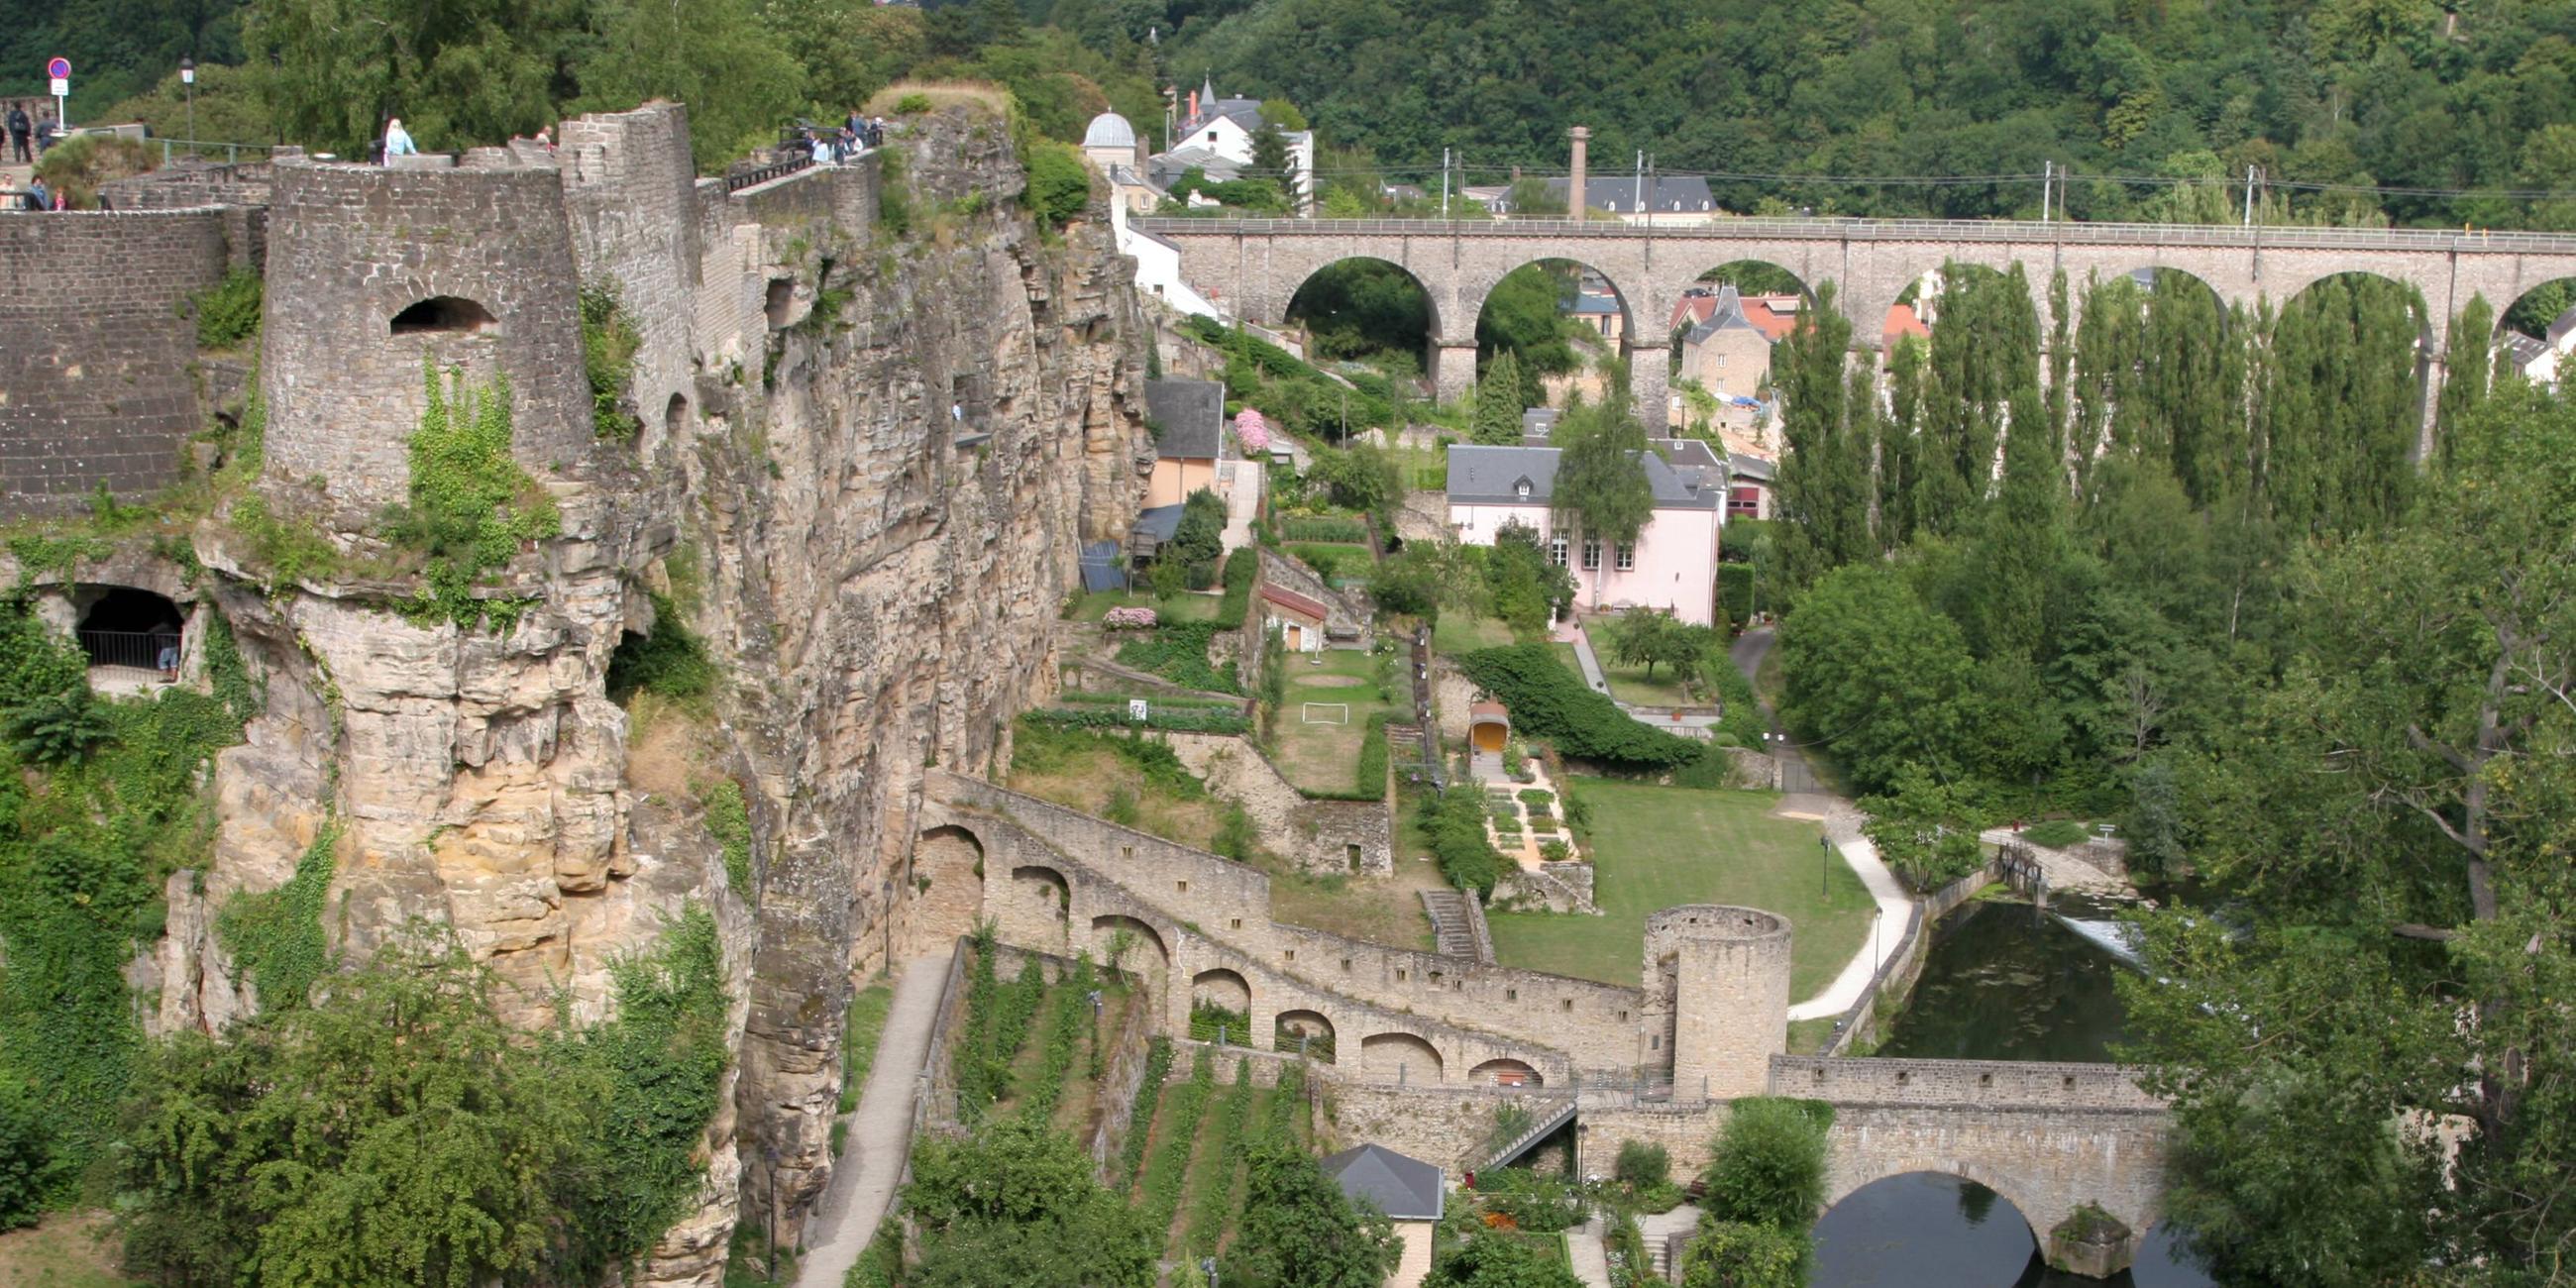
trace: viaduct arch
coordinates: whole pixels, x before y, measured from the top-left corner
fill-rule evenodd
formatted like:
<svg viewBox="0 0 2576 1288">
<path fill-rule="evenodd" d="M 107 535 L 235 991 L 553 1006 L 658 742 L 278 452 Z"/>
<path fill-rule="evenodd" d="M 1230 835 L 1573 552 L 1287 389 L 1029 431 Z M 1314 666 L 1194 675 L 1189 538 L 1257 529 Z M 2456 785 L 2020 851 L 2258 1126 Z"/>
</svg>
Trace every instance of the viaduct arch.
<svg viewBox="0 0 2576 1288">
<path fill-rule="evenodd" d="M 1425 285 L 1434 306 L 1430 370 L 1441 398 L 1456 397 L 1474 383 L 1475 322 L 1492 287 L 1514 267 L 1548 257 L 1581 261 L 1607 277 L 1632 315 L 1624 343 L 1637 410 L 1654 428 L 1664 417 L 1669 339 L 1662 326 L 1681 296 L 1710 265 L 1756 259 L 1790 271 L 1811 289 L 1833 282 L 1858 344 L 1883 348 L 1885 313 L 1912 281 L 1948 262 L 2023 269 L 2043 321 L 2049 280 L 2061 268 L 2072 281 L 2148 268 L 2175 268 L 2204 282 L 2227 304 L 2284 303 L 2316 281 L 2341 272 L 2369 272 L 2416 287 L 2429 306 L 2426 406 L 2431 407 L 2450 320 L 2474 293 L 2501 310 L 2532 287 L 2576 274 L 2576 236 L 2529 233 L 1996 221 L 1745 218 L 1677 227 L 1575 221 L 1249 220 L 1143 219 L 1132 225 L 1177 246 L 1183 279 L 1209 299 L 1246 320 L 1277 325 L 1299 285 L 1328 263 L 1361 256 L 1394 263 Z"/>
</svg>

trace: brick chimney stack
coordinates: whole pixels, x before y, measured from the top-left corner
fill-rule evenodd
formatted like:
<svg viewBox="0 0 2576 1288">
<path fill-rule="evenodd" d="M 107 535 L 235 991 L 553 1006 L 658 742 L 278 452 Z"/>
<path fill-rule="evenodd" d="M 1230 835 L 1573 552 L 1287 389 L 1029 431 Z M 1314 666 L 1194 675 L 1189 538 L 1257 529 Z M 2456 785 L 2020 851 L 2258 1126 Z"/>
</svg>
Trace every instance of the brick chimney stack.
<svg viewBox="0 0 2576 1288">
<path fill-rule="evenodd" d="M 1589 129 L 1580 125 L 1569 128 L 1571 143 L 1571 171 L 1568 196 L 1568 218 L 1579 220 L 1585 217 L 1585 202 Z"/>
</svg>

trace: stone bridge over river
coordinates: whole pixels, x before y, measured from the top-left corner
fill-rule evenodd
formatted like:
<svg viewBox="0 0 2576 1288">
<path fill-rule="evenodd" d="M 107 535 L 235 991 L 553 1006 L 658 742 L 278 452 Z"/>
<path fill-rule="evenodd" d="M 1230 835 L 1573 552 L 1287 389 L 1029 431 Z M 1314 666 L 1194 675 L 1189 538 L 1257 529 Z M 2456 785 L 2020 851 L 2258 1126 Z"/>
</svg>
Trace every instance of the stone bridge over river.
<svg viewBox="0 0 2576 1288">
<path fill-rule="evenodd" d="M 1164 218 L 1133 220 L 1130 226 L 1178 247 L 1181 274 L 1194 289 L 1247 321 L 1277 325 L 1299 287 L 1318 270 L 1345 259 L 1372 258 L 1399 265 L 1424 286 L 1432 305 L 1429 363 L 1441 399 L 1456 397 L 1474 382 L 1475 328 L 1484 300 L 1506 273 L 1543 258 L 1576 260 L 1609 279 L 1626 310 L 1624 353 L 1630 361 L 1637 411 L 1658 426 L 1664 417 L 1669 317 L 1682 294 L 1713 268 L 1751 259 L 1794 272 L 1810 290 L 1832 281 L 1859 346 L 1880 347 L 1885 314 L 1912 282 L 1948 262 L 2025 270 L 2045 330 L 2049 279 L 2062 268 L 2074 283 L 2153 267 L 2197 277 L 2228 304 L 2283 303 L 2322 278 L 2348 272 L 2371 273 L 2415 287 L 2428 305 L 2423 323 L 2427 368 L 2437 368 L 2450 321 L 2475 294 L 2501 311 L 2533 286 L 2576 274 L 2576 236 L 2535 233 L 2010 221 L 1747 218 L 1662 226 L 1601 221 L 1262 220 Z M 2427 369 L 2427 405 L 2440 372 Z"/>
<path fill-rule="evenodd" d="M 1249 1021 L 1227 1040 L 1256 1052 L 1306 1053 L 1332 1082 L 1344 1129 L 1462 1170 L 1493 1165 L 1572 1124 L 1578 1167 L 1606 1173 L 1622 1140 L 1665 1143 L 1679 1167 L 1695 1170 L 1734 1098 L 1772 1093 L 1834 1104 L 1829 1202 L 1889 1175 L 1936 1170 L 1983 1183 L 2015 1203 L 2055 1262 L 2101 1274 L 2123 1267 L 2158 1213 L 2168 1118 L 2120 1066 L 1789 1057 L 1785 1052 L 1791 926 L 1760 910 L 1695 904 L 1648 917 L 1637 987 L 1582 980 L 1365 941 L 1272 920 L 1268 877 L 1255 869 L 984 782 L 934 769 L 925 773 L 919 832 L 901 877 L 921 890 L 894 933 L 916 944 L 966 932 L 985 919 L 1011 947 L 1105 959 L 1123 931 L 1125 967 L 1143 980 L 1167 1034 L 1188 1040 L 1194 1002 L 1215 1003 Z M 1532 1109 L 1539 1128 L 1500 1152 L 1482 1149 L 1496 1104 L 1512 1098 Z M 2060 1224 L 2090 1202 L 2127 1227 L 2089 1245 L 2058 1235 Z"/>
</svg>

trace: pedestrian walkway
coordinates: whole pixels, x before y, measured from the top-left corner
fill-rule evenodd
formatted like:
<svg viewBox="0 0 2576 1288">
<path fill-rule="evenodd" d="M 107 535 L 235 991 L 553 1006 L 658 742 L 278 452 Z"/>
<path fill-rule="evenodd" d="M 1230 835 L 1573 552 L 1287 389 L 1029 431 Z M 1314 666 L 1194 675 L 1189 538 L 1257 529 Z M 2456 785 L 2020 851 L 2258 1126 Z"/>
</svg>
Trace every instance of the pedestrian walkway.
<svg viewBox="0 0 2576 1288">
<path fill-rule="evenodd" d="M 908 1154 L 917 1084 L 924 1067 L 950 953 L 917 957 L 902 964 L 869 1077 L 847 1132 L 850 1152 L 836 1164 L 826 1195 L 806 1227 L 804 1257 L 796 1282 L 799 1288 L 840 1288 L 881 1223 L 899 1183 Z"/>
<path fill-rule="evenodd" d="M 1577 1279 L 1588 1288 L 1611 1288 L 1612 1284 L 1604 1243 L 1606 1222 L 1604 1217 L 1596 1213 L 1586 1224 L 1569 1232 L 1567 1242 L 1569 1253 L 1569 1268 Z"/>
<path fill-rule="evenodd" d="M 1859 877 L 1877 905 L 1876 922 L 1869 937 L 1822 993 L 1791 1006 L 1786 1015 L 1793 1021 L 1839 1015 L 1856 1003 L 1867 989 L 1882 963 L 1898 951 L 1914 907 L 1912 897 L 1879 858 L 1874 846 L 1865 836 L 1835 837 L 1835 848 Z"/>
</svg>

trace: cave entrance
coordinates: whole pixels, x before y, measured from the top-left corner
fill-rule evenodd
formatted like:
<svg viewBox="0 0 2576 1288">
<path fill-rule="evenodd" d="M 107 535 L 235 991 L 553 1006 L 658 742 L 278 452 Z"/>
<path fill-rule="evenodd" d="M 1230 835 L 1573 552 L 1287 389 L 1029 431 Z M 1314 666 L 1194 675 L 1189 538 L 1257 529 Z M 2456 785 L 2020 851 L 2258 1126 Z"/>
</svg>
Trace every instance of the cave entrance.
<svg viewBox="0 0 2576 1288">
<path fill-rule="evenodd" d="M 173 600 L 151 591 L 121 586 L 82 587 L 75 601 L 81 609 L 75 636 L 91 668 L 145 673 L 174 682 L 184 638 L 184 613 Z"/>
</svg>

